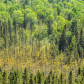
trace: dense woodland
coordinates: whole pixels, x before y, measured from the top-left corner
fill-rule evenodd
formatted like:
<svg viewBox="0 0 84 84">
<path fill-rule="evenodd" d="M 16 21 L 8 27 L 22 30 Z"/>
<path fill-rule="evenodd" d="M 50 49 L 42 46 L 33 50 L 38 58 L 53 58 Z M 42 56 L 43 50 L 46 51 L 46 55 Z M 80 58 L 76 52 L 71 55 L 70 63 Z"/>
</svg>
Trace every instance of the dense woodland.
<svg viewBox="0 0 84 84">
<path fill-rule="evenodd" d="M 84 84 L 84 0 L 0 0 L 0 84 L 50 84 Z"/>
</svg>

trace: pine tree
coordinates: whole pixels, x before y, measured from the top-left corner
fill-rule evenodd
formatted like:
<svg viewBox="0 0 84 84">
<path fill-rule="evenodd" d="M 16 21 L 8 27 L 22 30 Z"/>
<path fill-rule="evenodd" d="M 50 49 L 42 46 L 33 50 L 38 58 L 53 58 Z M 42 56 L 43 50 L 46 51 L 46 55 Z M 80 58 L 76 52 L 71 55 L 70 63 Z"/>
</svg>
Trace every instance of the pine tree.
<svg viewBox="0 0 84 84">
<path fill-rule="evenodd" d="M 10 71 L 9 78 L 8 76 L 9 82 L 9 84 L 14 84 L 14 75 L 13 71 Z"/>
<path fill-rule="evenodd" d="M 8 0 L 6 0 L 3 2 L 7 4 L 8 2 Z"/>
<path fill-rule="evenodd" d="M 10 41 L 9 45 L 10 47 L 13 41 L 12 37 L 11 28 L 10 20 L 8 20 L 9 31 L 10 37 Z"/>
<path fill-rule="evenodd" d="M 54 75 L 53 73 L 52 80 L 52 84 L 56 83 L 54 81 Z"/>
<path fill-rule="evenodd" d="M 50 73 L 47 78 L 47 83 L 50 83 Z"/>
<path fill-rule="evenodd" d="M 37 83 L 40 84 L 41 84 L 41 75 L 39 71 L 37 73 Z"/>
<path fill-rule="evenodd" d="M 0 66 L 0 84 L 2 84 L 2 70 Z"/>
<path fill-rule="evenodd" d="M 58 84 L 58 77 L 56 73 L 55 82 L 57 84 Z"/>
<path fill-rule="evenodd" d="M 22 77 L 23 79 L 23 84 L 27 84 L 28 82 L 28 72 L 26 67 L 24 70 L 24 72 Z"/>
<path fill-rule="evenodd" d="M 44 84 L 47 84 L 45 79 Z"/>
<path fill-rule="evenodd" d="M 34 76 L 34 81 L 36 84 L 36 76 Z"/>
<path fill-rule="evenodd" d="M 65 49 L 65 43 L 66 45 L 65 41 L 66 43 L 65 34 L 65 28 L 62 32 L 62 34 L 59 40 L 59 49 L 61 52 L 61 48 L 63 52 Z"/>
<path fill-rule="evenodd" d="M 4 69 L 4 71 L 2 75 L 2 82 L 3 84 L 7 84 L 7 73 Z"/>
<path fill-rule="evenodd" d="M 72 84 L 72 71 L 70 71 L 68 79 L 69 84 Z"/>
<path fill-rule="evenodd" d="M 30 75 L 29 84 L 33 84 L 33 80 L 32 77 L 33 79 L 33 74 L 31 72 Z"/>
<path fill-rule="evenodd" d="M 81 71 L 80 66 L 78 70 L 78 75 L 80 75 Z"/>
<path fill-rule="evenodd" d="M 18 84 L 19 83 L 18 78 L 19 80 L 19 75 L 20 75 L 18 70 L 16 71 L 14 71 L 14 84 Z"/>
<path fill-rule="evenodd" d="M 62 72 L 60 78 L 61 84 L 63 84 L 63 76 Z"/>
<path fill-rule="evenodd" d="M 80 32 L 79 44 L 80 44 L 82 48 L 84 48 L 83 37 L 83 33 L 82 28 Z"/>
</svg>

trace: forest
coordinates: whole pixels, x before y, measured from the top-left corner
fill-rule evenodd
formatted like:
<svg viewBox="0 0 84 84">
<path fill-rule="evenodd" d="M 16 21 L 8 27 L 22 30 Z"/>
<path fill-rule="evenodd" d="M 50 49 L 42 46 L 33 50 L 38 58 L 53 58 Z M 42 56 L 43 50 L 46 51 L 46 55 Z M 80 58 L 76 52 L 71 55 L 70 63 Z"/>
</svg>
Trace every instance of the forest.
<svg viewBox="0 0 84 84">
<path fill-rule="evenodd" d="M 84 0 L 0 0 L 0 84 L 84 84 Z"/>
</svg>

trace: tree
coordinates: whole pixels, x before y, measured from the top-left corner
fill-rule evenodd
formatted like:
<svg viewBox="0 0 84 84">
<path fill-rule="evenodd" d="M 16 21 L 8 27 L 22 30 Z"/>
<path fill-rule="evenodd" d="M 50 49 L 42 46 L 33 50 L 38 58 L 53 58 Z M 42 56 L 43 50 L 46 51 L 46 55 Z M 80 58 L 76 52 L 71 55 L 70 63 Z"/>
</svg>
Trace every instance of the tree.
<svg viewBox="0 0 84 84">
<path fill-rule="evenodd" d="M 37 73 L 37 83 L 40 84 L 41 84 L 41 75 L 39 71 Z"/>
<path fill-rule="evenodd" d="M 80 44 L 82 48 L 84 48 L 83 39 L 83 33 L 82 28 L 80 32 L 79 44 Z"/>
<path fill-rule="evenodd" d="M 8 2 L 8 0 L 6 0 L 3 2 L 7 4 Z"/>
<path fill-rule="evenodd" d="M 81 73 L 81 70 L 79 66 L 78 71 L 78 75 L 82 74 Z"/>
<path fill-rule="evenodd" d="M 62 72 L 60 78 L 61 84 L 63 84 L 63 76 Z"/>
<path fill-rule="evenodd" d="M 77 20 L 75 18 L 73 21 L 72 19 L 72 24 L 70 29 L 73 35 L 75 35 L 77 31 Z"/>
<path fill-rule="evenodd" d="M 58 15 L 60 15 L 61 9 L 62 8 L 58 5 L 57 4 L 57 9 Z"/>
<path fill-rule="evenodd" d="M 40 9 L 38 9 L 37 12 L 37 16 L 39 19 L 43 19 L 44 17 L 44 12 Z"/>
<path fill-rule="evenodd" d="M 28 72 L 26 67 L 24 70 L 24 72 L 22 77 L 23 81 L 23 84 L 27 84 L 28 82 Z"/>
<path fill-rule="evenodd" d="M 65 25 L 60 38 L 59 39 L 59 50 L 62 51 L 60 50 L 65 51 L 66 51 L 66 47 L 68 46 L 67 40 L 65 35 L 67 35 L 65 33 L 66 29 L 66 25 Z"/>
<path fill-rule="evenodd" d="M 54 0 L 48 0 L 49 3 L 53 3 Z"/>
<path fill-rule="evenodd" d="M 30 0 L 25 0 L 25 4 L 28 5 L 30 4 Z"/>
<path fill-rule="evenodd" d="M 47 18 L 48 30 L 48 35 L 50 35 L 52 33 L 51 26 L 54 20 L 54 19 L 53 15 L 49 15 Z"/>
<path fill-rule="evenodd" d="M 34 24 L 35 22 L 36 24 L 37 18 L 35 14 L 35 12 L 31 12 L 33 13 L 27 13 L 26 17 L 26 21 L 29 22 L 30 22 L 30 28 L 32 34 L 32 27 Z"/>
<path fill-rule="evenodd" d="M 9 82 L 9 84 L 14 84 L 14 75 L 13 71 L 10 71 L 9 78 L 8 76 Z"/>
<path fill-rule="evenodd" d="M 69 84 L 72 84 L 72 71 L 70 71 L 68 79 Z"/>
<path fill-rule="evenodd" d="M 9 28 L 8 31 L 9 29 L 10 39 L 9 45 L 10 47 L 13 41 L 12 37 L 11 28 L 10 20 L 8 20 L 8 24 Z"/>
<path fill-rule="evenodd" d="M 2 68 L 0 66 L 0 84 L 2 84 Z"/>
<path fill-rule="evenodd" d="M 19 76 L 20 74 L 18 70 L 16 71 L 14 71 L 14 84 L 18 84 L 20 81 L 19 80 Z"/>
<path fill-rule="evenodd" d="M 2 75 L 2 82 L 3 84 L 7 84 L 7 73 L 4 69 L 4 71 Z"/>
<path fill-rule="evenodd" d="M 33 84 L 33 80 L 32 77 L 33 79 L 33 74 L 31 72 L 30 75 L 29 84 Z"/>
</svg>

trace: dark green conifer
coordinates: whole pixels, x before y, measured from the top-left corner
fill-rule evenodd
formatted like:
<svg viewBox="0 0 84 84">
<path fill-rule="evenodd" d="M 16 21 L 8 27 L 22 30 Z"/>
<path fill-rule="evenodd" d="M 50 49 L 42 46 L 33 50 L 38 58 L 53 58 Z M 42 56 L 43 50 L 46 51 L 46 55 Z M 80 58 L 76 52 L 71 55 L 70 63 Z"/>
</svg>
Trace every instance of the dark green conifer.
<svg viewBox="0 0 84 84">
<path fill-rule="evenodd" d="M 80 75 L 81 71 L 80 66 L 78 69 L 78 75 Z"/>
<path fill-rule="evenodd" d="M 41 84 L 41 75 L 39 71 L 37 73 L 37 83 L 40 84 Z"/>
<path fill-rule="evenodd" d="M 69 84 L 72 84 L 72 71 L 70 71 L 68 79 Z"/>
<path fill-rule="evenodd" d="M 2 70 L 0 66 L 0 84 L 2 84 Z"/>
<path fill-rule="evenodd" d="M 33 84 L 33 78 L 32 80 L 33 74 L 31 72 L 30 75 L 29 84 Z"/>
<path fill-rule="evenodd" d="M 7 84 L 7 73 L 4 69 L 4 71 L 2 75 L 2 82 L 3 84 Z"/>
<path fill-rule="evenodd" d="M 54 75 L 53 73 L 52 80 L 52 84 L 54 84 Z"/>
<path fill-rule="evenodd" d="M 24 72 L 22 77 L 23 79 L 23 84 L 27 84 L 28 82 L 28 72 L 26 67 L 24 70 Z"/>
<path fill-rule="evenodd" d="M 61 72 L 60 80 L 61 84 L 63 84 L 63 74 Z"/>
<path fill-rule="evenodd" d="M 14 75 L 13 71 L 10 71 L 9 78 L 8 76 L 9 82 L 9 84 L 14 84 Z"/>
</svg>

